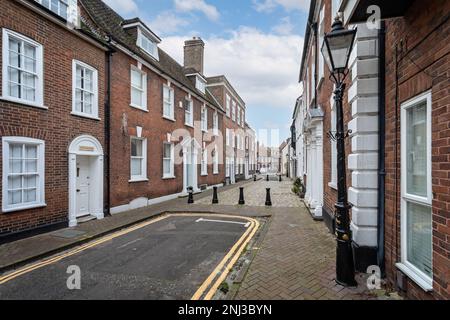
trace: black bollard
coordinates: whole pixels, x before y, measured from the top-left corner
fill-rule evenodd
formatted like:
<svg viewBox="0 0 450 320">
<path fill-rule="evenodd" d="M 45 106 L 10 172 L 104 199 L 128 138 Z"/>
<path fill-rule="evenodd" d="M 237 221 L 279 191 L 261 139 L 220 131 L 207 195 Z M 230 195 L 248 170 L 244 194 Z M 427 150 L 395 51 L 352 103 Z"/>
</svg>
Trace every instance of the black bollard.
<svg viewBox="0 0 450 320">
<path fill-rule="evenodd" d="M 282 178 L 281 173 L 279 177 L 279 182 L 282 182 Z"/>
<path fill-rule="evenodd" d="M 270 188 L 266 188 L 266 200 L 265 205 L 268 206 L 272 206 L 272 204 L 270 192 L 271 189 Z"/>
<path fill-rule="evenodd" d="M 255 174 L 254 176 L 254 182 L 258 181 L 257 180 L 257 176 Z"/>
<path fill-rule="evenodd" d="M 217 204 L 219 203 L 217 191 L 218 189 L 217 187 L 213 187 L 213 197 L 212 204 Z"/>
<path fill-rule="evenodd" d="M 244 187 L 240 187 L 240 192 L 239 205 L 245 205 L 244 192 Z"/>
<path fill-rule="evenodd" d="M 267 174 L 266 181 L 269 181 L 269 175 L 268 176 Z"/>
<path fill-rule="evenodd" d="M 193 190 L 189 190 L 188 203 L 189 204 L 194 204 Z"/>
</svg>

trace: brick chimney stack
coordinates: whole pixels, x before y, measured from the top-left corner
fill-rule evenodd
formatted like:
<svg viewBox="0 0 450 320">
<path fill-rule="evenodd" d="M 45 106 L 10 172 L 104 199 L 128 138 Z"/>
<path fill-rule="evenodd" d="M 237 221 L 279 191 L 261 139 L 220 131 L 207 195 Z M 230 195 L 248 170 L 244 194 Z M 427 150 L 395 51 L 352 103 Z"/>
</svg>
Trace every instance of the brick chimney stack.
<svg viewBox="0 0 450 320">
<path fill-rule="evenodd" d="M 188 69 L 190 68 L 203 75 L 204 67 L 204 48 L 205 44 L 201 38 L 197 37 L 193 37 L 192 39 L 185 41 L 184 52 L 184 67 Z"/>
</svg>

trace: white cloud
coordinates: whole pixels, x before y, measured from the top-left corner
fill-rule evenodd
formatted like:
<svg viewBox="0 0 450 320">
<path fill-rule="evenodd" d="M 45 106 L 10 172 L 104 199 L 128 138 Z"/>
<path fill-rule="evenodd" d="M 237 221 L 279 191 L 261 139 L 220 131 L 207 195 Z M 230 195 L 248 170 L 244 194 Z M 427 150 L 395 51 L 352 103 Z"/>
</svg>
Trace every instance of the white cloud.
<svg viewBox="0 0 450 320">
<path fill-rule="evenodd" d="M 242 27 L 236 31 L 232 31 L 230 38 L 212 37 L 204 40 L 206 45 L 205 50 L 205 72 L 207 76 L 211 76 L 224 74 L 233 85 L 248 105 L 264 110 L 264 107 L 287 108 L 292 109 L 293 104 L 300 93 L 300 87 L 298 83 L 298 75 L 301 56 L 301 49 L 303 45 L 303 38 L 297 35 L 288 35 L 266 34 L 254 28 Z M 166 37 L 160 46 L 182 64 L 183 58 L 183 45 L 185 40 L 190 38 L 190 36 L 182 37 Z"/>
<path fill-rule="evenodd" d="M 168 11 L 163 11 L 165 12 L 160 13 L 156 18 L 148 23 L 149 27 L 156 33 L 161 36 L 167 34 L 176 32 L 182 27 L 189 25 L 189 21 L 176 15 L 172 12 Z"/>
<path fill-rule="evenodd" d="M 293 30 L 294 30 L 294 26 L 291 21 L 289 16 L 288 16 L 281 19 L 280 24 L 279 24 L 274 27 L 273 26 L 273 31 L 279 34 L 283 35 L 287 35 L 292 34 Z"/>
<path fill-rule="evenodd" d="M 207 18 L 213 21 L 217 21 L 220 17 L 220 14 L 217 8 L 214 6 L 206 3 L 205 0 L 174 0 L 175 2 L 175 8 L 179 11 L 184 12 L 199 11 L 203 13 Z"/>
<path fill-rule="evenodd" d="M 270 12 L 274 10 L 278 6 L 282 6 L 286 11 L 294 10 L 298 10 L 305 11 L 309 9 L 310 4 L 310 0 L 252 0 L 254 5 L 255 10 L 259 12 Z"/>
<path fill-rule="evenodd" d="M 104 0 L 104 2 L 117 12 L 122 15 L 127 15 L 133 13 L 138 13 L 138 7 L 134 0 Z"/>
</svg>

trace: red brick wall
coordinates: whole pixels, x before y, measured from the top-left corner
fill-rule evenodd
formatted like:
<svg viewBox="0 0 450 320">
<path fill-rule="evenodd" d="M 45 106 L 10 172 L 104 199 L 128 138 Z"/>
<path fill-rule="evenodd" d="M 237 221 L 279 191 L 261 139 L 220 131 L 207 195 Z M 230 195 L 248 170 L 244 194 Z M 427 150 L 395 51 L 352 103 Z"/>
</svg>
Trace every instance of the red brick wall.
<svg viewBox="0 0 450 320">
<path fill-rule="evenodd" d="M 432 0 L 430 1 L 415 1 L 402 18 L 393 19 L 387 22 L 386 32 L 386 189 L 385 234 L 386 260 L 387 275 L 390 282 L 395 284 L 396 270 L 395 263 L 401 261 L 400 250 L 400 172 L 401 168 L 400 139 L 400 105 L 407 100 L 427 90 L 432 90 L 432 185 L 434 198 L 433 203 L 433 270 L 434 278 L 433 293 L 427 294 L 412 281 L 407 281 L 407 296 L 411 298 L 424 299 L 450 299 L 449 279 L 450 275 L 450 101 L 449 77 L 450 61 L 448 54 L 450 49 L 449 37 L 450 27 L 448 20 L 441 24 L 450 10 L 450 2 L 443 0 Z M 398 78 L 398 103 L 396 107 L 396 50 L 398 54 Z"/>
<path fill-rule="evenodd" d="M 192 137 L 195 129 L 185 126 L 184 108 L 179 108 L 179 102 L 184 101 L 188 94 L 172 83 L 172 86 L 175 90 L 175 122 L 163 118 L 163 84 L 167 84 L 167 80 L 144 66 L 143 71 L 147 73 L 147 97 L 148 113 L 130 106 L 130 65 L 138 66 L 136 60 L 119 51 L 113 55 L 112 64 L 112 70 L 111 135 L 112 142 L 111 155 L 111 206 L 115 207 L 126 204 L 138 198 L 143 197 L 151 199 L 182 192 L 183 188 L 183 165 L 175 163 L 175 179 L 163 180 L 163 162 L 162 158 L 163 142 L 167 141 L 167 134 L 172 133 L 179 129 L 186 129 Z M 143 127 L 142 137 L 147 138 L 147 173 L 149 181 L 130 183 L 130 137 L 136 135 L 136 126 Z M 213 185 L 222 183 L 226 175 L 222 163 L 222 157 L 219 158 L 219 175 L 212 175 L 212 158 L 209 152 L 208 163 L 208 177 L 200 177 L 201 152 L 199 150 L 198 159 L 198 185 L 204 184 Z M 203 136 L 200 132 L 200 114 L 203 103 L 193 97 L 194 103 L 194 122 L 197 127 L 196 134 L 197 141 L 202 146 Z M 214 109 L 208 107 L 208 127 L 212 130 Z M 221 154 L 223 140 L 221 136 L 213 139 L 211 143 L 217 142 L 218 149 Z M 222 115 L 219 111 L 219 130 L 222 130 Z M 176 145 L 174 150 L 179 150 Z M 175 145 L 179 144 L 175 140 Z"/>
<path fill-rule="evenodd" d="M 15 1 L 7 0 L 0 0 L 0 27 L 10 29 L 36 41 L 43 45 L 44 59 L 44 104 L 49 110 L 40 109 L 0 100 L 0 136 L 21 136 L 45 140 L 45 201 L 48 206 L 44 208 L 0 214 L 0 235 L 34 228 L 50 224 L 68 221 L 68 147 L 74 138 L 83 134 L 89 134 L 96 138 L 104 145 L 104 122 L 72 116 L 72 60 L 76 59 L 84 62 L 98 69 L 99 85 L 99 117 L 104 118 L 104 97 L 101 93 L 105 91 L 105 53 L 101 50 L 69 31 L 64 27 L 59 26 L 28 9 Z M 2 156 L 0 147 L 0 166 L 2 166 Z M 2 44 L 0 40 L 0 52 Z"/>
</svg>

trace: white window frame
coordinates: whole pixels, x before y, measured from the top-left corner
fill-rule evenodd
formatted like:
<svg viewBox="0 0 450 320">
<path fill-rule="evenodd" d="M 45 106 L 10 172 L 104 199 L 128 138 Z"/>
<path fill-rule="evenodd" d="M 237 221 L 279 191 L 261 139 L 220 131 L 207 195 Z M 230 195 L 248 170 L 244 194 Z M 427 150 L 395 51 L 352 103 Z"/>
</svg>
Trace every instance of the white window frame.
<svg viewBox="0 0 450 320">
<path fill-rule="evenodd" d="M 408 261 L 407 252 L 407 204 L 411 203 L 423 206 L 430 206 L 430 219 L 432 219 L 432 203 L 433 199 L 432 188 L 432 103 L 432 96 L 431 91 L 427 91 L 407 101 L 401 105 L 401 191 L 402 195 L 401 202 L 401 261 L 396 266 L 424 290 L 429 291 L 433 291 L 433 278 L 424 273 Z M 426 100 L 427 110 L 427 196 L 423 197 L 412 195 L 407 193 L 407 168 L 406 155 L 407 151 L 406 147 L 407 143 L 407 111 L 424 102 Z M 434 244 L 431 238 L 431 246 Z"/>
<path fill-rule="evenodd" d="M 152 57 L 156 60 L 159 61 L 159 57 L 158 44 L 154 41 L 141 30 L 141 28 L 138 28 L 137 44 L 141 49 Z M 151 52 L 145 48 L 144 47 L 142 43 L 144 39 L 148 40 L 149 42 L 153 44 L 153 47 L 151 48 L 155 49 Z"/>
<path fill-rule="evenodd" d="M 186 103 L 187 108 L 185 108 L 185 124 L 186 126 L 193 127 L 194 125 L 194 103 L 192 99 L 190 99 L 186 100 L 187 104 Z M 188 121 L 188 114 L 190 115 L 189 120 L 191 121 Z"/>
<path fill-rule="evenodd" d="M 128 182 L 139 182 L 148 181 L 147 170 L 147 139 L 134 136 L 130 138 L 130 181 Z M 131 154 L 131 141 L 134 140 L 138 140 L 142 141 L 142 157 L 133 157 Z M 132 169 L 131 164 L 131 160 L 137 158 L 141 159 L 141 169 L 142 175 L 138 176 L 133 176 L 131 171 Z"/>
<path fill-rule="evenodd" d="M 163 118 L 173 121 L 175 121 L 174 111 L 175 109 L 175 92 L 173 88 L 168 85 L 163 84 Z M 168 105 L 170 110 L 170 114 L 165 114 L 166 105 Z M 169 93 L 169 97 L 166 96 L 167 91 Z"/>
<path fill-rule="evenodd" d="M 206 105 L 204 105 L 201 110 L 201 130 L 204 132 L 208 132 L 208 111 Z"/>
<path fill-rule="evenodd" d="M 26 137 L 2 137 L 2 160 L 3 164 L 2 179 L 2 212 L 5 213 L 43 207 L 46 207 L 45 198 L 45 141 Z M 36 201 L 29 203 L 13 205 L 8 204 L 9 197 L 8 196 L 8 191 L 9 187 L 8 178 L 10 170 L 9 151 L 10 144 L 15 144 L 32 145 L 37 146 L 37 171 L 35 174 L 38 180 L 36 184 Z"/>
<path fill-rule="evenodd" d="M 130 69 L 130 106 L 137 109 L 148 112 L 147 101 L 147 73 L 146 73 L 140 69 L 133 65 L 132 65 Z M 132 76 L 133 72 L 136 72 L 140 74 L 143 87 L 142 89 L 137 87 L 133 86 L 132 80 Z M 132 90 L 134 89 L 140 91 L 142 94 L 142 98 L 141 105 L 138 105 L 132 102 Z"/>
<path fill-rule="evenodd" d="M 163 144 L 163 172 L 163 179 L 173 179 L 175 178 L 174 169 L 174 158 L 175 160 L 174 151 L 174 145 L 173 143 L 165 142 Z M 170 170 L 169 174 L 166 174 L 164 168 L 164 164 L 165 160 L 170 160 Z M 165 147 L 166 145 L 170 145 L 170 158 L 165 158 L 164 155 Z"/>
<path fill-rule="evenodd" d="M 329 187 L 330 187 L 337 190 L 337 144 L 335 140 L 331 139 L 330 138 L 331 150 L 331 178 L 329 183 Z M 334 100 L 334 96 L 332 94 L 330 101 L 331 110 L 330 115 L 330 127 L 333 134 L 336 134 L 336 108 Z"/>
<path fill-rule="evenodd" d="M 317 44 L 318 48 L 318 52 L 320 52 L 322 44 L 324 40 L 325 32 L 325 24 L 324 20 L 325 10 L 325 5 L 323 5 L 321 10 L 320 13 L 319 19 L 318 34 L 318 42 Z M 324 79 L 324 71 L 325 73 L 324 64 L 324 59 L 322 54 L 319 54 L 318 59 L 318 83 L 317 85 L 319 88 Z"/>
<path fill-rule="evenodd" d="M 230 146 L 230 131 L 227 127 L 226 129 L 226 145 L 229 146 Z"/>
<path fill-rule="evenodd" d="M 43 109 L 49 109 L 44 106 L 43 95 L 43 84 L 44 80 L 43 75 L 43 46 L 39 43 L 19 33 L 3 28 L 2 35 L 3 42 L 2 47 L 2 95 L 1 99 Z M 36 48 L 36 71 L 34 74 L 37 78 L 35 86 L 35 100 L 33 101 L 15 97 L 9 95 L 8 83 L 9 81 L 9 73 L 8 71 L 9 63 L 4 63 L 9 61 L 9 42 L 10 36 L 24 42 Z"/>
<path fill-rule="evenodd" d="M 238 125 L 241 125 L 241 112 L 239 106 L 237 108 L 237 121 Z"/>
<path fill-rule="evenodd" d="M 201 175 L 203 176 L 207 176 L 208 174 L 208 155 L 207 148 L 205 148 L 202 150 L 201 167 Z"/>
<path fill-rule="evenodd" d="M 98 71 L 93 67 L 83 62 L 77 60 L 73 60 L 72 65 L 72 110 L 71 114 L 77 116 L 98 120 L 100 120 L 99 116 L 98 95 Z M 91 114 L 85 112 L 81 112 L 76 110 L 76 87 L 77 75 L 76 71 L 77 65 L 92 72 L 93 74 L 93 92 L 89 92 L 93 94 L 92 110 Z M 81 88 L 83 92 L 88 91 L 83 88 Z"/>
<path fill-rule="evenodd" d="M 219 118 L 218 113 L 216 110 L 213 115 L 213 135 L 218 136 L 219 134 Z"/>
<path fill-rule="evenodd" d="M 48 0 L 48 6 L 44 5 L 42 0 L 34 0 L 36 1 L 46 8 L 64 19 L 68 19 L 69 12 L 70 0 L 58 0 L 58 8 L 57 10 L 58 12 L 53 11 L 51 6 L 52 0 Z M 65 16 L 63 15 L 61 15 L 61 3 L 64 3 L 66 6 L 66 11 Z"/>
<path fill-rule="evenodd" d="M 233 99 L 232 104 L 232 121 L 235 122 L 236 122 L 236 114 L 237 104 Z"/>
<path fill-rule="evenodd" d="M 204 80 L 199 76 L 197 74 L 196 79 L 196 89 L 200 91 L 201 93 L 205 94 L 206 90 L 206 84 Z"/>
<path fill-rule="evenodd" d="M 231 98 L 227 93 L 226 98 L 226 114 L 228 118 L 231 118 Z"/>
<path fill-rule="evenodd" d="M 213 165 L 213 174 L 215 175 L 219 174 L 219 155 L 217 145 L 215 145 L 214 148 Z"/>
<path fill-rule="evenodd" d="M 230 161 L 229 157 L 226 157 L 226 178 L 229 178 L 230 176 Z"/>
</svg>

